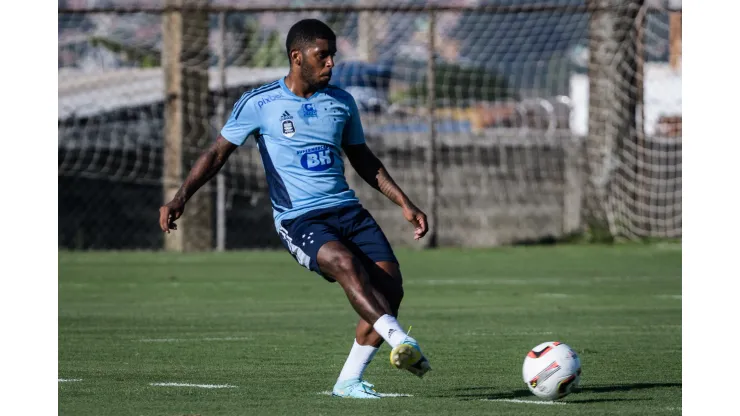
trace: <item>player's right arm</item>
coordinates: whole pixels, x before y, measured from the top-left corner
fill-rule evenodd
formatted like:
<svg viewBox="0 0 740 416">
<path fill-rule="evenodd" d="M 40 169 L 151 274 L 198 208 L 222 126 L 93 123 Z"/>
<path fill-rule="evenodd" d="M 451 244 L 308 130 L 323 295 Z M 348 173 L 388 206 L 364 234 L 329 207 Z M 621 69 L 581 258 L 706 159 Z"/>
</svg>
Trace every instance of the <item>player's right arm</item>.
<svg viewBox="0 0 740 416">
<path fill-rule="evenodd" d="M 184 211 L 185 204 L 192 196 L 195 192 L 216 175 L 226 162 L 230 155 L 238 146 L 227 140 L 220 134 L 214 143 L 200 155 L 191 169 L 187 177 L 171 201 L 161 207 L 159 220 L 161 229 L 165 232 L 169 233 L 170 229 L 177 230 L 177 225 L 173 222 L 180 218 Z"/>
<path fill-rule="evenodd" d="M 255 94 L 246 93 L 235 105 L 231 115 L 217 139 L 199 157 L 191 169 L 187 177 L 171 201 L 160 207 L 159 225 L 162 231 L 168 233 L 172 230 L 176 230 L 177 226 L 174 221 L 181 217 L 186 203 L 196 191 L 218 173 L 234 150 L 245 142 L 247 138 L 257 130 L 259 125 L 254 108 L 254 102 L 250 100 Z"/>
</svg>

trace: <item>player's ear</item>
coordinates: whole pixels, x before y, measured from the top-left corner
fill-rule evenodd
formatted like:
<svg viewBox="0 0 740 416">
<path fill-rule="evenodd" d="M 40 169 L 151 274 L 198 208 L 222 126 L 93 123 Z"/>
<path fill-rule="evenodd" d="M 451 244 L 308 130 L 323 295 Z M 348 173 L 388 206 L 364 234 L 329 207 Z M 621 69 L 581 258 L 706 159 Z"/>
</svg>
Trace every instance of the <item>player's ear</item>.
<svg viewBox="0 0 740 416">
<path fill-rule="evenodd" d="M 297 66 L 301 66 L 302 62 L 302 55 L 301 51 L 297 50 L 292 50 L 291 53 L 291 61 L 297 65 Z"/>
</svg>

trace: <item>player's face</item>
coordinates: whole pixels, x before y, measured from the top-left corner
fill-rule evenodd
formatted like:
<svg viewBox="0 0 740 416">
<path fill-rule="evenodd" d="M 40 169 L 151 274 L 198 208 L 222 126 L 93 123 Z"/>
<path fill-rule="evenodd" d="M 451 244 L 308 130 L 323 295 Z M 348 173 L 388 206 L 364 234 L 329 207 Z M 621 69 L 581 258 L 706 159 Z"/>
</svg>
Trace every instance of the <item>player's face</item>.
<svg viewBox="0 0 740 416">
<path fill-rule="evenodd" d="M 325 39 L 317 39 L 314 43 L 303 51 L 303 58 L 301 68 L 301 75 L 304 81 L 310 86 L 318 89 L 326 87 L 330 81 L 334 64 L 334 57 L 336 53 L 336 42 L 331 42 Z"/>
</svg>

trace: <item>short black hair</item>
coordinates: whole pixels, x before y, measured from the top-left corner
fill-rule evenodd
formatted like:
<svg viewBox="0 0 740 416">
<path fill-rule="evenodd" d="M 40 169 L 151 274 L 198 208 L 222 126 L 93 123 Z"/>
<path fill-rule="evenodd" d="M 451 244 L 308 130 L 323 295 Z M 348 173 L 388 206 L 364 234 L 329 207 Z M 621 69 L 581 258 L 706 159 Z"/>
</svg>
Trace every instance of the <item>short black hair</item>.
<svg viewBox="0 0 740 416">
<path fill-rule="evenodd" d="M 302 49 L 309 44 L 313 42 L 317 39 L 325 39 L 329 41 L 336 41 L 336 36 L 332 29 L 325 23 L 317 19 L 303 19 L 294 24 L 289 31 L 286 40 L 286 51 L 290 60 L 290 51 L 294 49 Z"/>
</svg>

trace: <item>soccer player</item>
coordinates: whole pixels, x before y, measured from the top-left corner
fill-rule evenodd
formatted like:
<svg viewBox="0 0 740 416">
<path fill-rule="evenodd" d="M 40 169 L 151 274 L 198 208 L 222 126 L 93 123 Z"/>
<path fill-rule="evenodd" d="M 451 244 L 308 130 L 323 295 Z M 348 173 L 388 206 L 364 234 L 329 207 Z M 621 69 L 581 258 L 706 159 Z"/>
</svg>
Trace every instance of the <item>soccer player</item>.
<svg viewBox="0 0 740 416">
<path fill-rule="evenodd" d="M 291 68 L 286 77 L 247 92 L 235 104 L 229 119 L 212 145 L 198 158 L 181 187 L 172 200 L 160 208 L 160 227 L 165 232 L 178 229 L 175 222 L 182 214 L 189 198 L 219 171 L 231 153 L 251 136 L 256 139 L 266 174 L 276 230 L 283 244 L 299 264 L 318 274 L 328 281 L 340 283 L 359 318 L 351 351 L 332 391 L 335 396 L 357 398 L 380 398 L 371 384 L 363 380 L 364 371 L 384 340 L 392 347 L 390 359 L 392 365 L 421 377 L 431 369 L 417 342 L 403 330 L 396 318 L 403 295 L 402 278 L 398 262 L 382 230 L 349 187 L 344 174 L 343 152 L 360 176 L 401 208 L 403 216 L 414 225 L 415 239 L 423 238 L 428 231 L 427 216 L 416 206 L 393 180 L 381 162 L 366 145 L 357 105 L 349 93 L 330 84 L 336 49 L 336 36 L 328 26 L 319 20 L 307 19 L 294 24 L 287 35 L 286 46 Z"/>
</svg>

